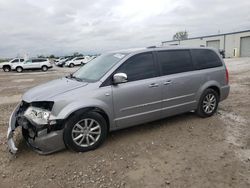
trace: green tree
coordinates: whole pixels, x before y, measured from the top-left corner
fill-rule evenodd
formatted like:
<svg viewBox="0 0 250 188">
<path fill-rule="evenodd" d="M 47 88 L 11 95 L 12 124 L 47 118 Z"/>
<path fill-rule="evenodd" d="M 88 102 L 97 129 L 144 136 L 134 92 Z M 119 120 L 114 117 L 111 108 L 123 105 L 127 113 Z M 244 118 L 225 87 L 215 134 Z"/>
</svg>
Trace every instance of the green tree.
<svg viewBox="0 0 250 188">
<path fill-rule="evenodd" d="M 181 31 L 177 32 L 175 35 L 174 33 L 173 40 L 180 40 L 178 41 L 188 39 L 188 32 L 186 31 Z"/>
<path fill-rule="evenodd" d="M 56 57 L 52 54 L 48 57 L 50 58 L 54 58 Z"/>
</svg>

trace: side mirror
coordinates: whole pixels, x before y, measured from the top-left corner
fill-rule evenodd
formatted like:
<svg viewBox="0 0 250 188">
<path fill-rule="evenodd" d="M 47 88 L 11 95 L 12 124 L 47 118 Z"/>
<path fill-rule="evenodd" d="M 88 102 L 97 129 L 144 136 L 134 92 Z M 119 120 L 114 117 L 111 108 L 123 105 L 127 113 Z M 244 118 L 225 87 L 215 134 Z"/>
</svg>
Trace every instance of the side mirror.
<svg viewBox="0 0 250 188">
<path fill-rule="evenodd" d="M 127 75 L 124 73 L 116 73 L 113 77 L 113 82 L 114 84 L 118 84 L 127 82 Z"/>
</svg>

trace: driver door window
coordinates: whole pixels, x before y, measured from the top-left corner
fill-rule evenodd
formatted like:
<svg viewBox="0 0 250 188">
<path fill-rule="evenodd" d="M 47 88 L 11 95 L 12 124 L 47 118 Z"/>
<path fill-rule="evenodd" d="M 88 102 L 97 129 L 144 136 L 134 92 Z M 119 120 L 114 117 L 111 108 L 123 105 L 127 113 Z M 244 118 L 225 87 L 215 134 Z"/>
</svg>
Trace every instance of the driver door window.
<svg viewBox="0 0 250 188">
<path fill-rule="evenodd" d="M 145 53 L 137 55 L 136 55 L 127 60 L 116 72 L 121 72 L 127 74 L 128 80 L 128 82 L 146 79 L 155 77 L 157 74 L 157 70 L 155 66 L 152 53 Z"/>
</svg>

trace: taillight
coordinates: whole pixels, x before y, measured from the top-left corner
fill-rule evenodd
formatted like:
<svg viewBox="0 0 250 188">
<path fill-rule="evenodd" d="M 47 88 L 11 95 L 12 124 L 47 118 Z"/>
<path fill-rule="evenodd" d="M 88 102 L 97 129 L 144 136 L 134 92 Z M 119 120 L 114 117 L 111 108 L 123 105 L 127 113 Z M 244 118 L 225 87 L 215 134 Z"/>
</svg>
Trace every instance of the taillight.
<svg viewBox="0 0 250 188">
<path fill-rule="evenodd" d="M 226 82 L 228 85 L 229 81 L 229 75 L 227 67 L 226 68 Z"/>
</svg>

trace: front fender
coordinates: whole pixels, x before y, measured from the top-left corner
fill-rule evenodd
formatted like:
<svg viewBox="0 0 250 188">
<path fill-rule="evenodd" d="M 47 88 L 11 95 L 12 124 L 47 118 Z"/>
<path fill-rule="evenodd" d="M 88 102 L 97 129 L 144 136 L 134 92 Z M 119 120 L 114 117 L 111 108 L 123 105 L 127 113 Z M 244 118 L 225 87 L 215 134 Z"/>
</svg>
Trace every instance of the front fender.
<svg viewBox="0 0 250 188">
<path fill-rule="evenodd" d="M 55 118 L 56 119 L 66 119 L 74 112 L 84 108 L 89 108 L 91 107 L 98 108 L 104 111 L 108 116 L 110 120 L 114 119 L 113 118 L 113 115 L 112 110 L 106 103 L 100 100 L 92 99 L 86 99 L 88 100 L 80 101 L 81 100 L 74 101 L 65 106 L 58 114 Z M 113 125 L 113 122 L 111 121 L 110 122 L 110 127 L 114 126 Z"/>
</svg>

